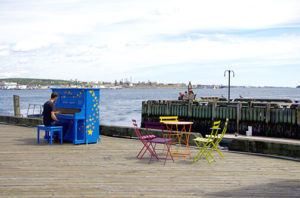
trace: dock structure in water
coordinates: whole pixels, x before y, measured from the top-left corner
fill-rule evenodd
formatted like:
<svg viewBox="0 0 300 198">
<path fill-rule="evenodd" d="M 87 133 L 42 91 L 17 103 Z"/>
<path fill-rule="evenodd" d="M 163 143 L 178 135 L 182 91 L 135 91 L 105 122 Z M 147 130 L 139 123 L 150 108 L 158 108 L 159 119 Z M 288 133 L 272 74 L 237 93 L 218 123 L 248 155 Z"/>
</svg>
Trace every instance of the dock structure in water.
<svg viewBox="0 0 300 198">
<path fill-rule="evenodd" d="M 251 100 L 242 99 L 228 103 L 228 101 L 222 101 L 217 98 L 211 97 L 198 100 L 151 100 L 142 102 L 142 127 L 145 120 L 146 121 L 159 121 L 159 116 L 179 116 L 179 120 L 192 121 L 194 122 L 192 131 L 197 132 L 201 132 L 203 136 L 207 132 L 208 132 L 214 120 L 221 120 L 225 121 L 226 117 L 230 119 L 228 130 L 229 133 L 233 133 L 237 132 L 244 135 L 248 129 L 248 126 L 252 126 L 253 135 L 258 136 L 295 138 L 300 140 L 300 104 L 287 100 L 273 100 L 269 99 Z"/>
</svg>

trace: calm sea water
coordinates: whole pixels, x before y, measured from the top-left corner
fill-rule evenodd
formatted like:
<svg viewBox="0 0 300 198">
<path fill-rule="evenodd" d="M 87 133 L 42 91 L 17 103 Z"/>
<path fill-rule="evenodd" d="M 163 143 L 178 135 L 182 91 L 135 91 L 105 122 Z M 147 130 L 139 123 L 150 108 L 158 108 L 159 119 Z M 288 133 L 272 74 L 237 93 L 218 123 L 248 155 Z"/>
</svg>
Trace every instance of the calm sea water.
<svg viewBox="0 0 300 198">
<path fill-rule="evenodd" d="M 110 125 L 131 126 L 131 119 L 135 119 L 140 122 L 141 118 L 141 107 L 142 101 L 149 100 L 177 99 L 179 91 L 180 92 L 186 91 L 182 89 L 121 89 L 117 90 L 101 89 L 100 98 L 100 123 L 103 124 Z M 49 99 L 52 90 L 0 90 L 0 115 L 13 115 L 13 95 L 20 95 L 21 115 L 26 116 L 27 114 L 27 109 L 29 104 L 42 104 Z M 238 98 L 240 95 L 246 98 L 256 97 L 257 98 L 274 98 L 300 100 L 300 89 L 294 88 L 233 88 L 231 91 L 231 98 Z M 227 89 L 193 89 L 198 98 L 202 96 L 216 96 L 220 97 L 223 96 L 227 97 Z"/>
</svg>

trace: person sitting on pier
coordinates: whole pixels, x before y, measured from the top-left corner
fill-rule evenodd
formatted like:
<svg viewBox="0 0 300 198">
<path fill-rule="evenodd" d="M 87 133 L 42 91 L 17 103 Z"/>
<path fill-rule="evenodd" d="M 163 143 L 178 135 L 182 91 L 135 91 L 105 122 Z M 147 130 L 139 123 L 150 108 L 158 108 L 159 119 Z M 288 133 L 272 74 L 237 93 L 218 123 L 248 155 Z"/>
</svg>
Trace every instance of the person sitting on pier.
<svg viewBox="0 0 300 198">
<path fill-rule="evenodd" d="M 192 89 L 189 89 L 189 95 L 194 95 L 194 93 Z"/>
<path fill-rule="evenodd" d="M 183 97 L 183 100 L 188 100 L 189 96 L 187 91 L 185 91 L 185 93 Z"/>
<path fill-rule="evenodd" d="M 189 99 L 191 100 L 195 100 L 196 96 L 191 88 L 190 90 L 189 88 Z"/>
<path fill-rule="evenodd" d="M 186 93 L 183 97 L 183 100 L 193 100 L 197 97 L 196 96 L 192 90 L 193 89 L 189 89 L 189 93 L 187 95 L 187 90 L 185 93 Z"/>
<path fill-rule="evenodd" d="M 179 92 L 179 95 L 178 100 L 183 100 L 183 96 L 184 96 L 182 92 Z"/>
</svg>

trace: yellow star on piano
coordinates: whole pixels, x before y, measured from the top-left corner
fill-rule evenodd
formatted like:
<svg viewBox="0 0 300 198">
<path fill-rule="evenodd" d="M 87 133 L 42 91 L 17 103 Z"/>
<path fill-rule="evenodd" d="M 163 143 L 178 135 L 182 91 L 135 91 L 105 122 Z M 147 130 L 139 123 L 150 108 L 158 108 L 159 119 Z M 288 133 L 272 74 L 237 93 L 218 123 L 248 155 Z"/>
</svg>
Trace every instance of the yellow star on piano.
<svg viewBox="0 0 300 198">
<path fill-rule="evenodd" d="M 93 132 L 90 128 L 88 131 L 88 135 L 92 135 Z"/>
</svg>

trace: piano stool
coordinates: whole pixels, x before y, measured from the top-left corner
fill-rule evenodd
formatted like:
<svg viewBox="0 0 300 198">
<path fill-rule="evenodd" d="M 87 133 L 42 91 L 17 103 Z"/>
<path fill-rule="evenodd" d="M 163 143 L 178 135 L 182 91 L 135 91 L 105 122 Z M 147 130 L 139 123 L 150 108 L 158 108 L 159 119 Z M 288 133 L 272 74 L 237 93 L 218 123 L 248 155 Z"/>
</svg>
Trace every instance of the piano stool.
<svg viewBox="0 0 300 198">
<path fill-rule="evenodd" d="M 39 136 L 40 136 L 39 134 L 40 130 L 44 130 L 45 132 L 45 136 L 49 144 L 49 137 L 50 139 L 50 144 L 52 147 L 52 138 L 55 132 L 58 132 L 60 136 L 61 144 L 63 144 L 63 127 L 61 126 L 50 126 L 38 125 L 37 128 L 37 144 L 39 144 Z M 49 131 L 50 133 L 50 138 L 49 135 Z"/>
</svg>

